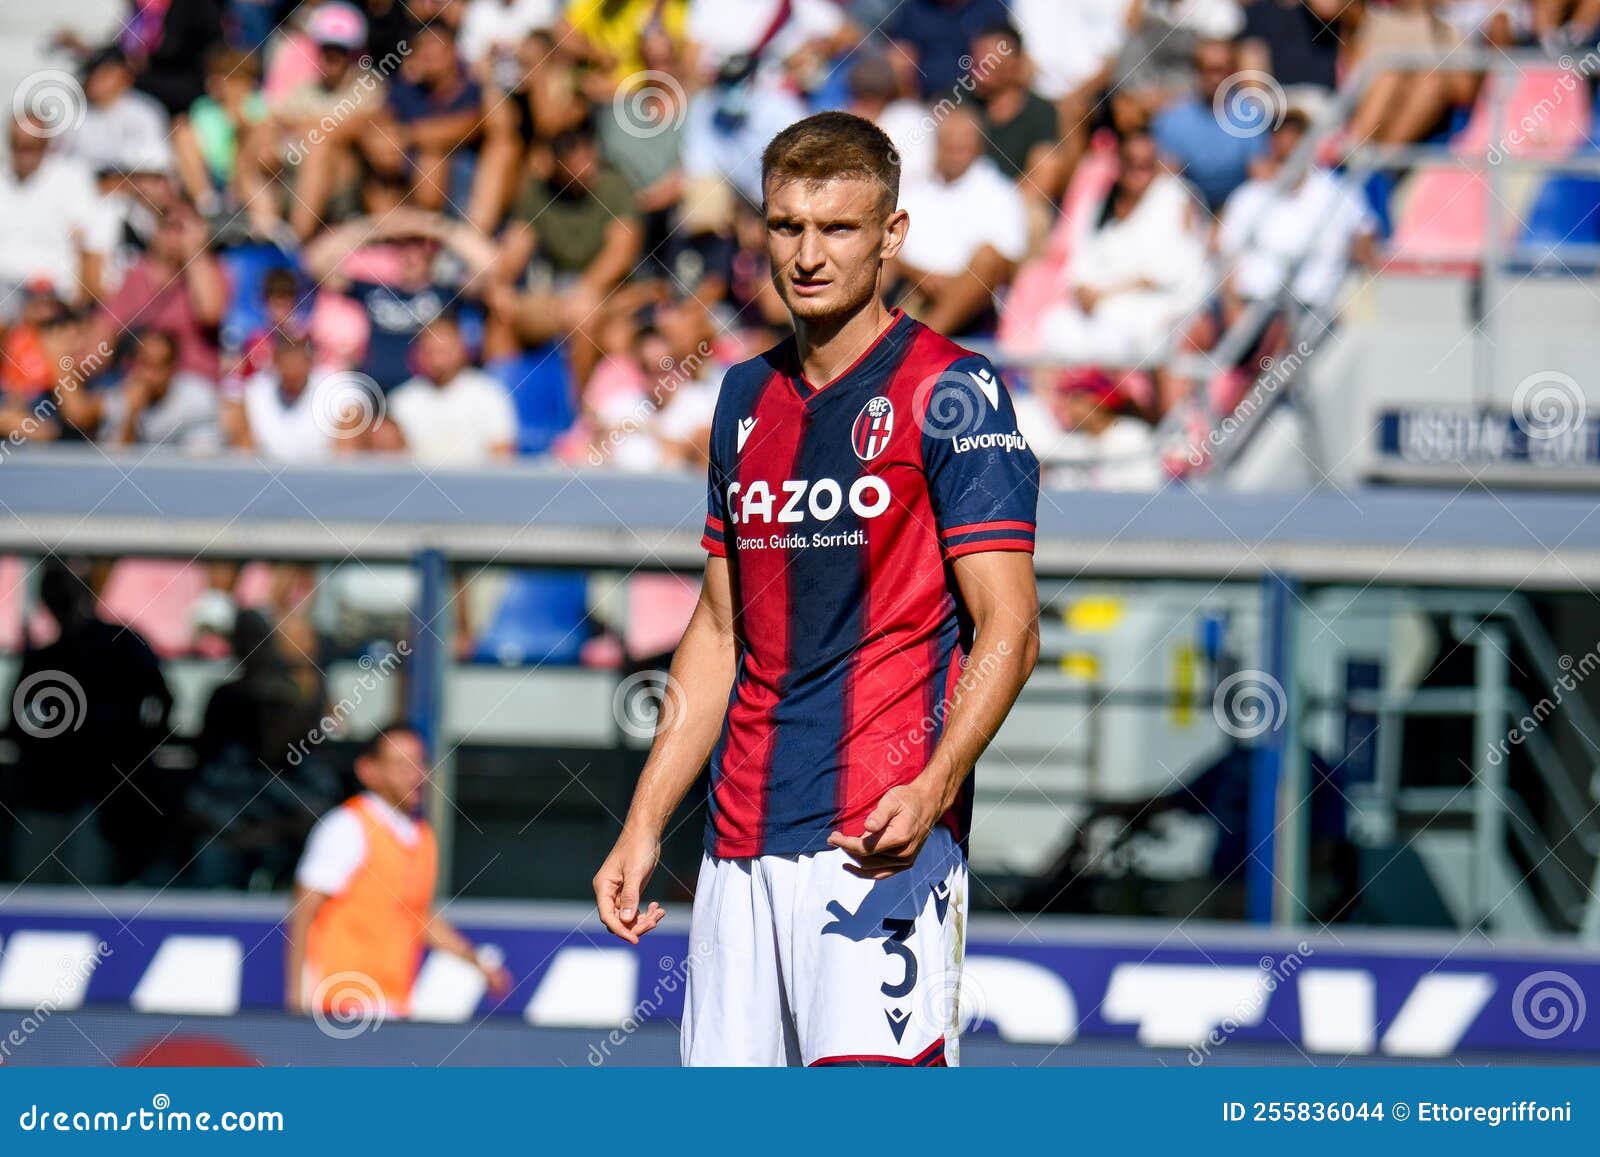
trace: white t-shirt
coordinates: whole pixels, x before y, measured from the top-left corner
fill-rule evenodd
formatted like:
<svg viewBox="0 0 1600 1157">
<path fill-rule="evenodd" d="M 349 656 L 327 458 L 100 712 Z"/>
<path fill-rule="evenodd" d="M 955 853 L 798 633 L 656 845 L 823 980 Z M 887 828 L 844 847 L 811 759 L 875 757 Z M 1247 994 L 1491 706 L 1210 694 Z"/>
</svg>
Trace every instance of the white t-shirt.
<svg viewBox="0 0 1600 1157">
<path fill-rule="evenodd" d="M 1365 200 L 1337 176 L 1325 170 L 1313 169 L 1296 189 L 1281 194 L 1274 191 L 1271 181 L 1252 180 L 1239 187 L 1225 203 L 1218 234 L 1218 246 L 1223 259 L 1231 261 L 1235 288 L 1246 300 L 1272 299 L 1288 281 L 1294 264 L 1304 258 L 1290 288 L 1297 299 L 1315 309 L 1331 308 L 1348 271 L 1355 240 L 1374 231 L 1377 225 Z"/>
<path fill-rule="evenodd" d="M 325 814 L 312 829 L 296 872 L 296 883 L 309 890 L 331 896 L 340 894 L 366 859 L 367 847 L 364 826 L 348 807 L 340 806 Z M 369 791 L 360 797 L 370 811 L 389 827 L 406 847 L 415 847 L 419 838 L 419 829 L 415 819 L 396 810 Z"/>
<path fill-rule="evenodd" d="M 267 370 L 252 377 L 244 386 L 243 405 L 250 432 L 259 454 L 266 459 L 290 463 L 318 462 L 331 457 L 332 442 L 328 432 L 339 417 L 337 399 L 327 397 L 330 378 L 327 371 L 316 370 L 298 397 L 286 404 L 279 388 L 279 378 L 275 370 Z"/>
<path fill-rule="evenodd" d="M 512 399 L 503 385 L 481 370 L 466 368 L 449 383 L 441 386 L 421 378 L 412 378 L 393 391 L 387 399 L 387 416 L 398 425 L 415 460 L 426 465 L 477 465 L 489 462 L 496 447 L 515 445 L 517 438 L 517 419 Z"/>
<path fill-rule="evenodd" d="M 1025 52 L 1035 65 L 1034 90 L 1047 100 L 1057 100 L 1081 86 L 1116 56 L 1127 40 L 1129 0 L 1010 0 L 1011 14 L 1023 38 Z"/>
<path fill-rule="evenodd" d="M 1026 208 L 1021 194 L 988 157 L 981 157 L 953 182 L 946 183 L 936 175 L 903 189 L 900 206 L 910 214 L 909 233 L 900 255 L 908 264 L 927 273 L 952 276 L 965 270 L 980 247 L 987 243 L 1009 260 L 1019 261 L 1026 255 L 1028 236 Z"/>
<path fill-rule="evenodd" d="M 888 105 L 877 119 L 876 124 L 889 137 L 901 159 L 901 175 L 903 187 L 932 179 L 934 169 L 936 120 L 926 106 L 914 100 L 898 100 Z"/>
<path fill-rule="evenodd" d="M 496 44 L 516 44 L 533 32 L 553 27 L 559 17 L 561 8 L 559 0 L 470 0 L 463 13 L 458 38 L 458 48 L 463 59 L 474 64 L 485 58 Z"/>
<path fill-rule="evenodd" d="M 129 170 L 170 166 L 172 162 L 169 121 L 165 108 L 157 101 L 143 92 L 129 91 L 105 108 L 87 105 L 81 126 L 66 140 L 66 151 L 80 158 L 95 172 L 112 169 Z"/>
<path fill-rule="evenodd" d="M 79 286 L 77 245 L 101 255 L 108 254 L 116 240 L 118 219 L 99 196 L 91 172 L 82 161 L 67 155 L 49 154 L 27 181 L 18 181 L 9 163 L 0 165 L 0 280 L 19 283 L 34 277 L 47 277 L 64 296 L 75 297 Z"/>
<path fill-rule="evenodd" d="M 728 58 L 751 51 L 776 17 L 782 0 L 690 0 L 686 35 L 698 48 L 708 71 L 715 72 Z M 843 26 L 845 18 L 838 5 L 827 0 L 794 0 L 789 18 L 764 50 L 763 64 L 779 65 L 811 40 L 833 36 Z"/>
</svg>

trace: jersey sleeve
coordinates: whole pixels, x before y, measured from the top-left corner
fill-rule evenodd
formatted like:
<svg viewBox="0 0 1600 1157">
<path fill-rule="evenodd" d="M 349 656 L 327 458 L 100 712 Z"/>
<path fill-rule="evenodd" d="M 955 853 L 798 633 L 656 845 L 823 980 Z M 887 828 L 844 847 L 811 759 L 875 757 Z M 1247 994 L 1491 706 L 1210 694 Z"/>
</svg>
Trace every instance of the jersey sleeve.
<svg viewBox="0 0 1600 1157">
<path fill-rule="evenodd" d="M 923 456 L 929 492 L 943 554 L 947 559 L 988 551 L 1020 551 L 1030 553 L 1034 550 L 1040 473 L 1038 461 L 1021 432 L 1013 402 L 999 376 L 985 358 L 974 356 L 955 361 L 933 384 L 921 413 Z"/>
<path fill-rule="evenodd" d="M 713 557 L 723 558 L 727 556 L 725 532 L 727 518 L 726 509 L 726 487 L 724 475 L 719 465 L 718 450 L 722 408 L 719 404 L 713 418 L 707 474 L 707 510 L 701 545 Z"/>
</svg>

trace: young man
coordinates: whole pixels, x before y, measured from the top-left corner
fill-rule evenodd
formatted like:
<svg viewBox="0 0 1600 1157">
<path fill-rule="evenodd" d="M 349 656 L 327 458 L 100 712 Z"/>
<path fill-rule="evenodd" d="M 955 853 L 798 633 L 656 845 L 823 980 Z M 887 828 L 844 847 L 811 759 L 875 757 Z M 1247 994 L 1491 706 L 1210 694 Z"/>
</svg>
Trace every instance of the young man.
<svg viewBox="0 0 1600 1157">
<path fill-rule="evenodd" d="M 954 1064 L 966 900 L 964 840 L 971 813 L 970 772 L 1030 672 L 1038 650 L 1032 557 L 1039 465 L 1019 433 L 1010 397 L 989 364 L 881 302 L 885 270 L 913 226 L 898 204 L 899 169 L 890 140 L 867 120 L 835 111 L 799 121 L 776 136 L 763 156 L 767 240 L 775 284 L 793 319 L 795 336 L 725 375 L 712 427 L 704 589 L 672 665 L 673 722 L 659 730 L 618 842 L 594 880 L 602 921 L 631 944 L 661 921 L 661 907 L 640 905 L 668 820 L 709 756 L 711 781 L 707 843 L 694 902 L 682 1043 L 685 1064 Z"/>
<path fill-rule="evenodd" d="M 497 998 L 509 990 L 511 979 L 502 967 L 477 951 L 433 906 L 438 854 L 429 824 L 414 815 L 430 768 L 422 738 L 405 726 L 380 730 L 357 758 L 354 771 L 365 790 L 323 817 L 312 830 L 299 866 L 288 922 L 285 968 L 285 1005 L 295 1014 L 317 1008 L 343 1015 L 374 1012 L 381 1016 L 409 1016 L 412 991 L 426 948 L 442 950 L 477 966 L 488 991 Z"/>
</svg>

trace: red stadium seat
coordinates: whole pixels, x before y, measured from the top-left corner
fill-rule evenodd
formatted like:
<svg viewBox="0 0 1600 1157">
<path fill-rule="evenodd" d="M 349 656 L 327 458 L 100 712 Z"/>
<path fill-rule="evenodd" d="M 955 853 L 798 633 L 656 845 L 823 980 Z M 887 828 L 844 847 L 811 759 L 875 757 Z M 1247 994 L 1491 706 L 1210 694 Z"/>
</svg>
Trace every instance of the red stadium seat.
<svg viewBox="0 0 1600 1157">
<path fill-rule="evenodd" d="M 1495 162 L 1507 156 L 1562 159 L 1585 143 L 1592 116 L 1586 79 L 1558 68 L 1539 68 L 1515 75 L 1501 74 L 1490 78 L 1484 85 L 1468 123 L 1451 147 L 1460 156 L 1488 157 Z M 1492 97 L 1502 92 L 1507 96 L 1498 135 L 1495 129 Z"/>
<path fill-rule="evenodd" d="M 629 658 L 637 660 L 660 655 L 675 649 L 688 623 L 699 597 L 700 584 L 692 579 L 675 575 L 638 574 L 629 579 L 625 646 Z"/>
<path fill-rule="evenodd" d="M 198 563 L 169 560 L 123 559 L 113 566 L 101 596 L 103 611 L 107 618 L 127 624 L 139 632 L 159 655 L 170 658 L 191 652 L 194 633 L 189 611 L 209 586 L 205 568 Z"/>
<path fill-rule="evenodd" d="M 1488 183 L 1481 174 L 1454 168 L 1424 168 L 1414 176 L 1403 207 L 1396 220 L 1392 256 L 1386 267 L 1389 272 L 1472 273 L 1480 263 L 1488 219 Z"/>
</svg>

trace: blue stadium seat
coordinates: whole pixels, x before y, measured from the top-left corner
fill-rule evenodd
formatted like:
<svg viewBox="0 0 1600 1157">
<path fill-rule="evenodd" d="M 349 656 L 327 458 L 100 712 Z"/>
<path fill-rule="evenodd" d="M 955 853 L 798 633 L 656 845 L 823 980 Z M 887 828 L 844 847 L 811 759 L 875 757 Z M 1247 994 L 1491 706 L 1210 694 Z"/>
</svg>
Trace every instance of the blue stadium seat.
<svg viewBox="0 0 1600 1157">
<path fill-rule="evenodd" d="M 522 569 L 511 571 L 506 592 L 491 622 L 477 640 L 472 653 L 474 661 L 507 665 L 532 664 L 576 665 L 589 632 L 587 625 L 587 580 L 585 574 L 565 571 Z"/>
<path fill-rule="evenodd" d="M 268 271 L 279 268 L 296 268 L 295 260 L 273 244 L 254 243 L 222 251 L 218 255 L 229 284 L 229 303 L 223 319 L 221 330 L 224 345 L 238 345 L 265 324 L 265 304 L 263 296 L 263 284 Z"/>
<path fill-rule="evenodd" d="M 536 455 L 546 452 L 557 437 L 571 427 L 576 418 L 571 376 L 559 345 L 549 344 L 494 363 L 486 368 L 511 391 L 517 412 L 519 428 L 519 454 Z"/>
<path fill-rule="evenodd" d="M 1562 250 L 1567 246 L 1600 244 L 1600 178 L 1568 174 L 1559 174 L 1550 178 L 1540 189 L 1529 212 L 1519 241 L 1526 246 L 1537 246 L 1561 265 L 1573 270 L 1593 268 L 1596 263 L 1592 255 L 1563 254 Z"/>
</svg>

